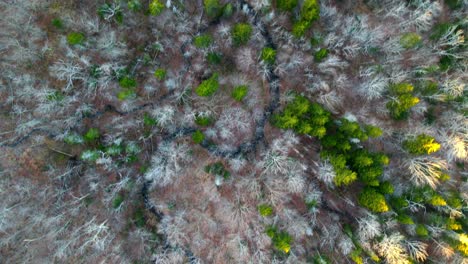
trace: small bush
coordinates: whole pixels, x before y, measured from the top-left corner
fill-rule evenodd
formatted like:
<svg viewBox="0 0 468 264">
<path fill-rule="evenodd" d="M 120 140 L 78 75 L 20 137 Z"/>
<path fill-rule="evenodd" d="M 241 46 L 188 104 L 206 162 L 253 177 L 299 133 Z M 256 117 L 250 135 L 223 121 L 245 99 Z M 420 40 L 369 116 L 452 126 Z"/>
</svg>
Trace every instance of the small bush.
<svg viewBox="0 0 468 264">
<path fill-rule="evenodd" d="M 447 229 L 455 231 L 462 230 L 463 227 L 462 226 L 456 219 L 452 218 L 448 217 L 450 218 L 447 218 L 445 224 Z"/>
<path fill-rule="evenodd" d="M 136 142 L 130 142 L 126 144 L 125 149 L 126 153 L 129 154 L 139 154 L 137 153 L 141 152 L 141 148 L 138 146 Z"/>
<path fill-rule="evenodd" d="M 278 251 L 288 254 L 290 250 L 292 241 L 292 238 L 287 232 L 283 231 L 279 231 L 274 227 L 269 227 L 266 232 L 268 236 L 272 239 L 273 245 Z"/>
<path fill-rule="evenodd" d="M 313 260 L 313 264 L 331 264 L 331 262 L 327 256 L 321 255 L 320 254 L 315 256 L 314 256 Z"/>
<path fill-rule="evenodd" d="M 238 46 L 246 44 L 250 39 L 252 34 L 252 27 L 250 24 L 244 23 L 239 23 L 235 25 L 234 26 L 231 32 L 232 39 L 235 46 Z"/>
<path fill-rule="evenodd" d="M 206 166 L 205 167 L 205 172 L 217 176 L 221 176 L 225 179 L 227 179 L 231 176 L 230 172 L 226 169 L 225 168 L 222 162 L 218 162 L 210 164 Z"/>
<path fill-rule="evenodd" d="M 261 56 L 261 60 L 270 65 L 274 64 L 276 59 L 276 50 L 270 47 L 266 47 L 262 49 Z"/>
<path fill-rule="evenodd" d="M 82 136 L 76 133 L 69 133 L 71 134 L 67 134 L 64 138 L 64 141 L 65 143 L 73 145 L 78 144 L 83 144 L 84 142 L 84 140 Z"/>
<path fill-rule="evenodd" d="M 248 90 L 248 86 L 244 85 L 242 85 L 234 88 L 231 95 L 236 101 L 242 101 L 243 99 L 247 94 Z"/>
<path fill-rule="evenodd" d="M 415 230 L 417 235 L 421 237 L 427 237 L 429 234 L 428 230 L 424 225 L 420 224 L 417 225 Z"/>
<path fill-rule="evenodd" d="M 390 209 L 386 201 L 385 202 L 385 197 L 374 189 L 369 187 L 366 187 L 360 194 L 358 200 L 360 205 L 367 208 L 373 212 L 378 213 L 386 212 Z"/>
<path fill-rule="evenodd" d="M 271 206 L 264 204 L 258 206 L 258 210 L 261 216 L 266 217 L 271 216 L 273 212 L 273 208 Z"/>
<path fill-rule="evenodd" d="M 386 181 L 381 183 L 380 183 L 378 188 L 380 193 L 385 194 L 392 194 L 394 192 L 394 188 L 392 184 L 390 182 Z"/>
<path fill-rule="evenodd" d="M 449 23 L 439 23 L 435 25 L 432 30 L 432 34 L 430 35 L 430 39 L 434 41 L 436 41 L 449 32 L 450 28 L 453 25 Z"/>
<path fill-rule="evenodd" d="M 124 196 L 120 194 L 117 194 L 117 195 L 114 199 L 112 203 L 112 207 L 115 209 L 119 208 L 123 202 L 124 200 Z"/>
<path fill-rule="evenodd" d="M 368 137 L 374 138 L 379 137 L 381 136 L 383 132 L 382 131 L 379 127 L 370 125 L 366 125 L 365 128 L 366 133 Z"/>
<path fill-rule="evenodd" d="M 364 261 L 362 257 L 361 256 L 362 250 L 360 249 L 356 249 L 355 251 L 354 249 L 350 255 L 350 257 L 354 262 L 356 264 L 364 264 Z"/>
<path fill-rule="evenodd" d="M 205 138 L 204 134 L 199 130 L 195 131 L 192 135 L 192 140 L 197 144 L 199 144 L 203 142 Z"/>
<path fill-rule="evenodd" d="M 320 12 L 320 8 L 319 4 L 317 0 L 305 0 L 303 3 L 298 21 L 295 22 L 293 26 L 293 35 L 297 37 L 301 37 L 304 36 L 305 32 L 311 27 L 313 22 L 317 20 L 319 17 Z"/>
<path fill-rule="evenodd" d="M 305 203 L 308 209 L 311 210 L 317 207 L 318 203 L 317 200 L 313 199 L 309 199 L 311 200 L 305 200 Z"/>
<path fill-rule="evenodd" d="M 409 109 L 419 103 L 419 98 L 411 96 L 410 94 L 404 94 L 406 95 L 401 95 L 396 98 L 398 99 L 388 102 L 386 106 L 389 110 L 390 112 L 390 116 L 396 120 L 400 120 L 407 119 L 409 114 Z"/>
<path fill-rule="evenodd" d="M 154 76 L 160 81 L 164 80 L 166 76 L 167 73 L 165 69 L 160 68 L 158 69 L 154 72 Z"/>
<path fill-rule="evenodd" d="M 209 126 L 213 124 L 215 120 L 212 117 L 208 116 L 202 116 L 196 115 L 195 119 L 195 123 L 200 126 Z"/>
<path fill-rule="evenodd" d="M 323 41 L 323 39 L 319 36 L 315 36 L 311 38 L 310 41 L 311 46 L 315 46 L 320 45 Z"/>
<path fill-rule="evenodd" d="M 424 114 L 425 119 L 424 122 L 425 125 L 432 126 L 435 122 L 437 119 L 436 113 L 435 112 L 435 108 L 434 106 L 430 106 Z"/>
<path fill-rule="evenodd" d="M 459 233 L 458 240 L 455 244 L 455 249 L 459 251 L 464 258 L 467 258 L 468 256 L 468 235 L 464 233 L 460 234 Z"/>
<path fill-rule="evenodd" d="M 83 199 L 83 202 L 87 208 L 89 206 L 93 203 L 94 200 L 93 197 L 89 196 L 87 196 Z"/>
<path fill-rule="evenodd" d="M 150 4 L 149 5 L 149 11 L 150 15 L 155 16 L 159 15 L 164 9 L 165 6 L 164 5 L 161 1 L 162 0 L 152 0 Z"/>
<path fill-rule="evenodd" d="M 346 158 L 342 155 L 330 155 L 328 158 L 333 167 L 334 170 L 336 175 L 334 179 L 334 182 L 336 186 L 349 185 L 354 182 L 357 178 L 357 173 L 352 171 L 346 167 Z"/>
<path fill-rule="evenodd" d="M 397 217 L 398 222 L 405 225 L 411 225 L 415 224 L 411 217 L 405 214 L 399 214 Z"/>
<path fill-rule="evenodd" d="M 223 7 L 222 16 L 226 18 L 227 18 L 231 17 L 234 12 L 234 5 L 233 7 L 232 3 L 228 3 Z"/>
<path fill-rule="evenodd" d="M 403 142 L 403 146 L 409 153 L 417 155 L 425 155 L 430 154 L 436 152 L 440 149 L 441 145 L 440 144 L 436 142 L 434 138 L 425 134 L 421 134 L 417 136 L 417 137 Z"/>
<path fill-rule="evenodd" d="M 54 18 L 53 20 L 52 18 L 51 24 L 57 29 L 62 29 L 64 28 L 62 20 L 58 18 Z"/>
<path fill-rule="evenodd" d="M 304 0 L 301 10 L 301 19 L 311 22 L 315 21 L 320 18 L 319 17 L 320 11 L 319 1 L 317 0 Z"/>
<path fill-rule="evenodd" d="M 105 153 L 110 156 L 116 156 L 120 155 L 123 151 L 124 149 L 122 145 L 114 144 L 112 144 L 106 148 Z"/>
<path fill-rule="evenodd" d="M 143 209 L 142 208 L 138 208 L 135 211 L 134 215 L 133 213 L 133 221 L 135 224 L 135 226 L 141 228 L 145 226 L 146 222 Z"/>
<path fill-rule="evenodd" d="M 127 75 L 124 75 L 119 78 L 119 85 L 123 88 L 117 95 L 118 99 L 120 100 L 124 100 L 136 97 L 136 93 L 134 89 L 137 85 L 136 79 L 131 77 Z"/>
<path fill-rule="evenodd" d="M 130 164 L 136 162 L 138 159 L 137 155 L 133 154 L 127 154 L 123 159 L 123 161 Z"/>
<path fill-rule="evenodd" d="M 279 9 L 283 11 L 291 11 L 297 6 L 298 2 L 298 0 L 276 0 L 276 7 Z"/>
<path fill-rule="evenodd" d="M 280 232 L 273 237 L 273 244 L 276 249 L 281 251 L 285 253 L 288 253 L 290 250 L 292 241 L 292 237 L 286 232 Z"/>
<path fill-rule="evenodd" d="M 81 45 L 83 44 L 85 40 L 85 36 L 83 33 L 79 32 L 72 32 L 67 35 L 67 41 L 69 45 Z"/>
<path fill-rule="evenodd" d="M 361 256 L 361 250 L 354 250 L 349 257 L 350 257 L 352 261 L 356 264 L 364 264 L 364 260 Z"/>
<path fill-rule="evenodd" d="M 441 195 L 434 193 L 431 197 L 429 201 L 427 202 L 433 206 L 446 206 L 447 204 L 447 203 L 443 197 Z"/>
<path fill-rule="evenodd" d="M 396 95 L 402 94 L 409 93 L 413 92 L 414 88 L 413 85 L 412 85 L 408 83 L 401 83 L 397 84 L 391 85 L 389 89 L 392 94 L 398 94 Z"/>
<path fill-rule="evenodd" d="M 311 25 L 311 23 L 307 21 L 303 20 L 298 20 L 300 21 L 296 21 L 293 25 L 292 33 L 295 37 L 299 38 L 303 36 L 304 36 L 305 32 L 308 30 Z"/>
<path fill-rule="evenodd" d="M 462 7 L 463 3 L 462 5 L 463 0 L 444 0 L 445 3 L 448 7 L 449 5 L 449 8 L 453 10 Z"/>
<path fill-rule="evenodd" d="M 197 36 L 194 39 L 194 45 L 198 48 L 205 48 L 209 47 L 212 43 L 213 42 L 213 38 L 209 35 L 208 34 L 205 34 Z"/>
<path fill-rule="evenodd" d="M 399 212 L 403 210 L 403 209 L 409 205 L 408 201 L 403 197 L 392 197 L 390 201 L 391 204 L 393 209 L 397 212 Z"/>
<path fill-rule="evenodd" d="M 444 72 L 447 71 L 452 68 L 455 62 L 455 59 L 451 56 L 449 56 L 445 55 L 441 57 L 439 61 L 439 69 Z"/>
<path fill-rule="evenodd" d="M 123 12 L 119 4 L 115 3 L 104 3 L 98 8 L 97 12 L 100 18 L 108 20 L 112 18 L 114 20 L 119 24 L 123 23 Z"/>
<path fill-rule="evenodd" d="M 203 1 L 204 5 L 204 9 L 207 15 L 210 19 L 216 19 L 220 16 L 221 16 L 223 12 L 223 8 L 219 0 L 205 0 Z"/>
<path fill-rule="evenodd" d="M 411 188 L 406 195 L 406 198 L 411 201 L 418 203 L 428 203 L 432 195 L 436 193 L 434 191 L 429 185 L 425 185 L 425 186 Z"/>
<path fill-rule="evenodd" d="M 127 89 L 136 87 L 137 84 L 136 79 L 126 76 L 119 80 L 119 85 L 123 88 L 127 88 Z"/>
<path fill-rule="evenodd" d="M 334 167 L 334 170 L 336 175 L 334 179 L 334 181 L 335 185 L 339 187 L 344 185 L 345 186 L 349 185 L 356 181 L 357 177 L 357 173 L 352 171 L 353 170 L 345 169 L 338 169 Z"/>
<path fill-rule="evenodd" d="M 441 173 L 439 177 L 439 181 L 444 182 L 446 182 L 451 179 L 450 175 L 446 173 Z"/>
<path fill-rule="evenodd" d="M 124 150 L 123 146 L 114 144 L 109 146 L 106 149 L 106 154 L 110 156 L 116 156 L 120 155 L 123 151 Z"/>
<path fill-rule="evenodd" d="M 400 44 L 403 48 L 408 49 L 414 48 L 415 47 L 419 44 L 421 43 L 421 36 L 415 33 L 405 33 L 400 39 Z"/>
<path fill-rule="evenodd" d="M 89 72 L 88 70 L 90 77 L 92 77 L 93 79 L 97 79 L 102 75 L 102 71 L 100 67 L 98 66 L 100 65 L 92 65 L 91 67 L 90 65 Z"/>
<path fill-rule="evenodd" d="M 207 61 L 211 64 L 214 65 L 220 64 L 222 59 L 222 55 L 216 52 L 209 52 L 206 56 Z"/>
<path fill-rule="evenodd" d="M 122 101 L 124 100 L 131 99 L 136 97 L 136 92 L 131 89 L 124 89 L 117 94 L 117 98 Z"/>
<path fill-rule="evenodd" d="M 96 128 L 90 128 L 85 134 L 83 137 L 84 141 L 88 142 L 92 142 L 98 139 L 100 136 L 99 130 Z"/>
<path fill-rule="evenodd" d="M 409 114 L 409 109 L 419 103 L 419 98 L 412 96 L 412 91 L 413 93 L 414 88 L 411 84 L 407 83 L 399 83 L 401 84 L 391 85 L 389 91 L 395 97 L 391 101 L 386 104 L 387 109 L 389 109 L 391 117 L 397 120 L 402 120 L 407 118 Z"/>
<path fill-rule="evenodd" d="M 157 120 L 153 118 L 147 113 L 145 113 L 143 117 L 143 122 L 145 126 L 153 126 L 157 124 Z"/>
<path fill-rule="evenodd" d="M 81 160 L 89 162 L 95 162 L 100 156 L 100 152 L 96 150 L 84 150 L 80 156 Z"/>
<path fill-rule="evenodd" d="M 196 88 L 195 92 L 198 96 L 207 97 L 212 95 L 218 90 L 219 86 L 218 78 L 218 74 L 214 73 L 209 79 L 202 81 L 202 83 Z"/>
<path fill-rule="evenodd" d="M 431 81 L 420 82 L 420 90 L 422 94 L 426 96 L 430 96 L 436 94 L 439 90 L 439 86 L 437 82 Z"/>
<path fill-rule="evenodd" d="M 141 10 L 142 10 L 142 5 L 140 1 L 138 0 L 129 0 L 127 3 L 129 9 L 135 12 L 137 12 Z"/>
<path fill-rule="evenodd" d="M 48 101 L 57 102 L 61 102 L 65 97 L 65 95 L 60 91 L 56 91 L 49 93 L 46 97 L 46 98 Z"/>
<path fill-rule="evenodd" d="M 324 48 L 321 49 L 314 53 L 314 60 L 317 62 L 322 62 L 324 58 L 326 58 L 328 55 L 328 50 Z"/>
</svg>

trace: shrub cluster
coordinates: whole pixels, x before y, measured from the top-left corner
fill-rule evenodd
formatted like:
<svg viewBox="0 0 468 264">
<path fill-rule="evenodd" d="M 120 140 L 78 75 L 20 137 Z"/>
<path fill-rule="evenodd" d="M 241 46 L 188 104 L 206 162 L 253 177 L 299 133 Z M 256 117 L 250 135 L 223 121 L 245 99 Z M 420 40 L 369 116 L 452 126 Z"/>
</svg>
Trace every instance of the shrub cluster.
<svg viewBox="0 0 468 264">
<path fill-rule="evenodd" d="M 343 118 L 335 120 L 331 118 L 331 113 L 327 111 L 317 103 L 313 103 L 303 96 L 296 96 L 294 100 L 286 106 L 282 112 L 272 116 L 272 124 L 280 128 L 287 129 L 291 129 L 300 134 L 305 134 L 317 137 L 319 139 L 323 149 L 320 154 L 323 159 L 328 159 L 334 169 L 335 175 L 334 182 L 336 186 L 347 186 L 359 179 L 363 183 L 367 186 L 363 192 L 360 199 L 361 204 L 371 210 L 378 212 L 382 212 L 390 209 L 385 202 L 384 194 L 393 193 L 393 187 L 390 183 L 384 182 L 382 187 L 379 178 L 383 172 L 383 167 L 389 163 L 389 158 L 381 153 L 374 153 L 367 150 L 359 144 L 365 141 L 370 137 L 378 137 L 383 133 L 378 127 L 367 125 L 362 127 L 356 122 Z"/>
<path fill-rule="evenodd" d="M 289 104 L 285 108 L 281 113 L 273 115 L 272 122 L 274 126 L 284 129 L 291 129 L 300 134 L 305 134 L 321 138 L 326 135 L 326 125 L 330 120 L 331 114 L 318 104 L 316 103 L 312 103 L 306 98 L 302 96 L 296 96 L 294 100 Z"/>
<path fill-rule="evenodd" d="M 321 143 L 325 150 L 321 152 L 322 158 L 329 159 L 334 168 L 336 174 L 335 181 L 336 186 L 349 185 L 357 179 L 366 184 L 372 186 L 379 186 L 379 178 L 383 171 L 383 166 L 389 163 L 388 157 L 381 153 L 372 153 L 359 146 L 358 143 L 365 141 L 371 136 L 380 136 L 381 133 L 379 128 L 371 126 L 366 126 L 367 130 L 362 128 L 358 123 L 342 118 L 335 122 L 331 122 L 328 126 L 328 133 L 321 139 Z"/>
</svg>

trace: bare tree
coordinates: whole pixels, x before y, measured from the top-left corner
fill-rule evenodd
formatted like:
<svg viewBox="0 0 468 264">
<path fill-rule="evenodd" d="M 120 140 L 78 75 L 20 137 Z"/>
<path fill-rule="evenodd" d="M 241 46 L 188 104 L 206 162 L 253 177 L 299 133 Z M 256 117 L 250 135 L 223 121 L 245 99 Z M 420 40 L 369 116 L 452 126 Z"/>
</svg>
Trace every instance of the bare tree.
<svg viewBox="0 0 468 264">
<path fill-rule="evenodd" d="M 408 259 L 408 255 L 403 245 L 404 237 L 398 233 L 394 233 L 390 235 L 384 235 L 383 239 L 374 246 L 378 253 L 385 258 L 386 262 L 390 264 L 403 264 L 410 263 Z"/>
<path fill-rule="evenodd" d="M 435 189 L 439 182 L 438 178 L 439 178 L 441 171 L 448 169 L 446 161 L 439 158 L 434 157 L 430 156 L 422 157 L 415 157 L 409 158 L 404 161 L 404 165 L 408 170 L 411 174 L 410 179 L 414 184 L 419 186 L 427 184 Z"/>
</svg>

